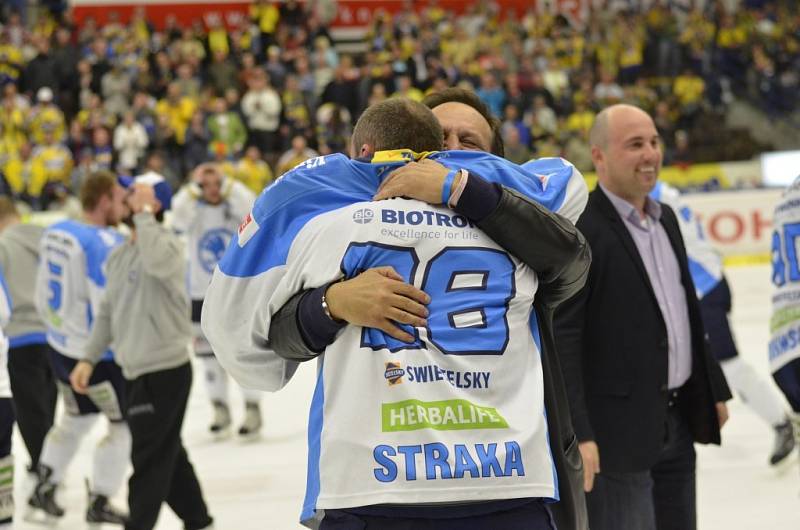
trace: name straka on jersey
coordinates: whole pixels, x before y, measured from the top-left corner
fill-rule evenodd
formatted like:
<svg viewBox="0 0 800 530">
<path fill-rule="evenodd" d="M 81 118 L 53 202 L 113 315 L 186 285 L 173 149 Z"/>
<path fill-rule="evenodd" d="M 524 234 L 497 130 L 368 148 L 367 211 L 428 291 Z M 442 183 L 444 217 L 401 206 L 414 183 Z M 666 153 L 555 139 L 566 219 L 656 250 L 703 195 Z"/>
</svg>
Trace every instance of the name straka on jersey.
<svg viewBox="0 0 800 530">
<path fill-rule="evenodd" d="M 468 445 L 464 444 L 455 444 L 451 447 L 439 442 L 435 442 L 422 445 L 377 445 L 373 450 L 373 458 L 379 467 L 374 468 L 373 473 L 376 480 L 383 483 L 395 482 L 399 476 L 407 481 L 415 481 L 420 477 L 426 480 L 449 479 L 463 479 L 468 476 L 474 479 L 497 477 L 526 476 L 520 446 L 517 441 L 507 441 L 503 443 L 506 454 L 498 456 L 498 443 Z M 417 454 L 422 456 L 419 460 L 422 465 L 418 466 Z"/>
</svg>

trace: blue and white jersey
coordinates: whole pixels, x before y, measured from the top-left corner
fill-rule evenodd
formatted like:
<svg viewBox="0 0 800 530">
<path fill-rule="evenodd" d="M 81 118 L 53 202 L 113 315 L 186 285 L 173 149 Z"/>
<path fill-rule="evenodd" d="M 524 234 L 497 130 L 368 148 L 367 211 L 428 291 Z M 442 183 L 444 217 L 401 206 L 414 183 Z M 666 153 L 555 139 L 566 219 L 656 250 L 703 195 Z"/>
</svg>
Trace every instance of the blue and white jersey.
<svg viewBox="0 0 800 530">
<path fill-rule="evenodd" d="M 672 208 L 678 218 L 680 230 L 683 237 L 687 253 L 690 271 L 698 299 L 701 299 L 721 282 L 723 277 L 723 263 L 722 258 L 705 236 L 701 223 L 687 205 L 681 201 L 680 192 L 675 188 L 659 180 L 650 195 L 652 199 L 666 204 Z"/>
<path fill-rule="evenodd" d="M 406 200 L 369 202 L 385 176 L 413 157 L 408 151 L 377 153 L 371 162 L 353 161 L 339 154 L 311 159 L 286 174 L 261 194 L 219 264 L 205 297 L 202 327 L 224 368 L 242 385 L 274 392 L 285 384 L 298 366 L 270 352 L 268 339 L 271 317 L 296 293 L 376 266 L 391 265 L 409 281 L 432 295 L 428 328 L 408 329 L 418 340 L 408 348 L 377 331 L 348 326 L 328 349 L 321 364 L 310 419 L 309 484 L 302 519 L 310 520 L 318 509 L 382 503 L 418 503 L 525 497 L 557 497 L 543 408 L 541 368 L 531 305 L 538 285 L 535 273 L 506 253 L 466 219 L 446 209 Z M 449 151 L 431 156 L 450 168 L 464 168 L 512 188 L 556 211 L 575 201 L 565 190 L 576 173 L 571 169 L 563 182 L 533 177 L 532 172 L 486 153 Z"/>
<path fill-rule="evenodd" d="M 770 369 L 774 373 L 793 360 L 800 358 L 800 265 L 798 253 L 798 246 L 800 234 L 800 176 L 787 188 L 775 209 L 773 220 L 774 230 L 772 236 L 771 256 L 772 262 L 772 282 L 775 287 L 772 298 L 772 311 L 770 325 L 771 338 L 769 345 L 769 355 Z"/>
<path fill-rule="evenodd" d="M 11 397 L 11 392 L 10 381 L 7 366 L 8 362 L 9 340 L 5 333 L 5 327 L 10 323 L 12 308 L 12 302 L 10 294 L 2 268 L 0 268 L 0 398 L 7 398 Z"/>
<path fill-rule="evenodd" d="M 524 171 L 539 179 L 544 189 L 550 188 L 558 198 L 552 202 L 553 211 L 567 218 L 574 224 L 583 212 L 588 200 L 588 189 L 582 174 L 567 160 L 557 157 L 547 157 L 532 160 L 521 165 Z"/>
<path fill-rule="evenodd" d="M 255 195 L 243 184 L 232 179 L 225 179 L 222 190 L 223 200 L 220 204 L 214 205 L 202 201 L 199 189 L 194 185 L 185 185 L 174 197 L 172 203 L 171 225 L 178 232 L 186 235 L 188 252 L 189 293 L 192 300 L 203 300 L 214 269 L 226 250 L 239 224 L 251 209 L 255 200 Z"/>
<path fill-rule="evenodd" d="M 90 334 L 94 315 L 97 311 L 106 282 L 104 268 L 105 262 L 112 249 L 123 242 L 124 237 L 114 229 L 95 226 L 72 220 L 64 220 L 46 229 L 42 237 L 40 251 L 40 263 L 36 281 L 36 307 L 47 328 L 47 342 L 61 354 L 76 359 L 83 358 L 85 344 Z M 110 351 L 104 359 L 111 359 Z"/>
</svg>

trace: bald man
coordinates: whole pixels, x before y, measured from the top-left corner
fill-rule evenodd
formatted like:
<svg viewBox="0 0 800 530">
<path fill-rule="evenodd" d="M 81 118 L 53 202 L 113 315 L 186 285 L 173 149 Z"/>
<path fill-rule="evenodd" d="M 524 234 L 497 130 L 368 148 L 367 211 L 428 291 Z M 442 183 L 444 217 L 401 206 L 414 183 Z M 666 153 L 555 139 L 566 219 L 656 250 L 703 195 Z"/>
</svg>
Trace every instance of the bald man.
<svg viewBox="0 0 800 530">
<path fill-rule="evenodd" d="M 556 315 L 556 336 L 584 467 L 590 527 L 594 530 L 692 530 L 696 528 L 695 457 L 693 442 L 720 444 L 720 429 L 728 417 L 724 402 L 731 397 L 722 372 L 707 350 L 700 312 L 676 215 L 669 207 L 648 197 L 657 181 L 662 162 L 661 140 L 650 116 L 637 107 L 616 104 L 599 113 L 589 135 L 598 182 L 577 225 L 589 241 L 593 255 L 587 284 L 576 297 L 565 303 Z"/>
</svg>

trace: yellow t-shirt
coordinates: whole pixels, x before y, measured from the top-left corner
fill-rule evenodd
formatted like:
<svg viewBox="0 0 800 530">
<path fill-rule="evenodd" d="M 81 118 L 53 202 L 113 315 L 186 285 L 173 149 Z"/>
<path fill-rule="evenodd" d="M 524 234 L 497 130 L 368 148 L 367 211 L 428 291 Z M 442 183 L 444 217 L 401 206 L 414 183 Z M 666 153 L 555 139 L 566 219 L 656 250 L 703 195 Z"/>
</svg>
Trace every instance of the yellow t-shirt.
<svg viewBox="0 0 800 530">
<path fill-rule="evenodd" d="M 257 21 L 259 29 L 262 33 L 271 34 L 275 32 L 280 18 L 280 13 L 276 6 L 272 4 L 264 5 L 256 5 L 251 6 L 250 10 L 251 18 Z"/>
<path fill-rule="evenodd" d="M 31 178 L 28 184 L 28 192 L 31 196 L 36 197 L 40 196 L 43 189 L 46 184 L 52 182 L 60 182 L 67 186 L 70 186 L 70 178 L 73 165 L 72 155 L 68 149 L 62 145 L 58 144 L 52 144 L 38 147 L 34 150 L 31 161 Z"/>
<path fill-rule="evenodd" d="M 243 183 L 252 191 L 256 194 L 260 194 L 264 188 L 273 178 L 272 172 L 267 164 L 261 160 L 254 162 L 247 158 L 243 158 L 237 163 L 234 173 L 235 178 Z"/>
<path fill-rule="evenodd" d="M 187 98 L 183 98 L 176 104 L 171 104 L 168 100 L 164 99 L 160 100 L 155 107 L 158 114 L 164 114 L 168 116 L 170 124 L 175 131 L 176 139 L 179 144 L 184 145 L 186 130 L 197 105 L 194 100 Z"/>
</svg>

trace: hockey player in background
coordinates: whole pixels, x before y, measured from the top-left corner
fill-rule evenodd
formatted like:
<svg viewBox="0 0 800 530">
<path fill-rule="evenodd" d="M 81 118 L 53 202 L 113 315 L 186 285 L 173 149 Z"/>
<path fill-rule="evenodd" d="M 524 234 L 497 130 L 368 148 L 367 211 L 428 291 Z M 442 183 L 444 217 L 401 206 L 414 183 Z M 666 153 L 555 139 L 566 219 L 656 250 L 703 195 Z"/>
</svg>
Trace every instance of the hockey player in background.
<svg viewBox="0 0 800 530">
<path fill-rule="evenodd" d="M 774 231 L 772 237 L 772 282 L 775 288 L 772 298 L 772 312 L 770 324 L 771 336 L 768 353 L 773 378 L 788 400 L 793 410 L 792 419 L 796 434 L 800 433 L 800 268 L 797 251 L 797 239 L 800 234 L 800 177 L 798 177 L 784 193 L 775 210 L 773 218 Z"/>
<path fill-rule="evenodd" d="M 221 259 L 241 220 L 247 215 L 256 197 L 244 184 L 223 174 L 219 166 L 211 163 L 199 165 L 193 172 L 191 181 L 181 188 L 173 199 L 172 226 L 177 232 L 186 234 L 187 239 L 189 266 L 189 287 L 192 304 L 192 317 L 195 353 L 203 361 L 207 389 L 214 411 L 210 432 L 216 435 L 228 434 L 231 421 L 228 392 L 228 376 L 217 360 L 200 327 L 200 318 L 205 293 L 217 263 Z M 257 435 L 262 425 L 260 406 L 261 391 L 242 388 L 245 404 L 245 417 L 238 432 L 242 436 Z"/>
<path fill-rule="evenodd" d="M 9 341 L 8 367 L 18 427 L 30 456 L 30 472 L 36 472 L 45 438 L 53 423 L 58 395 L 50 360 L 53 352 L 46 339 L 45 326 L 36 309 L 34 300 L 35 284 L 38 267 L 40 241 L 44 228 L 30 223 L 23 223 L 14 203 L 9 197 L 0 197 L 0 268 L 3 269 L 13 304 L 11 319 L 5 331 Z"/>
<path fill-rule="evenodd" d="M 11 449 L 14 419 L 14 408 L 11 396 L 11 391 L 7 367 L 7 358 L 9 346 L 9 342 L 4 332 L 11 318 L 11 302 L 8 286 L 4 277 L 2 268 L 0 268 L 0 530 L 11 530 L 14 510 L 13 494 L 14 480 L 14 465 Z"/>
<path fill-rule="evenodd" d="M 104 264 L 111 251 L 123 241 L 123 237 L 114 227 L 125 217 L 127 210 L 124 204 L 125 191 L 113 173 L 101 171 L 90 175 L 81 186 L 80 197 L 84 213 L 83 221 L 67 220 L 57 223 L 46 229 L 41 241 L 40 252 L 41 261 L 37 277 L 35 298 L 37 309 L 47 328 L 47 340 L 54 349 L 52 363 L 64 404 L 64 411 L 46 437 L 39 464 L 37 485 L 27 503 L 36 512 L 43 512 L 47 519 L 64 516 L 64 511 L 56 502 L 55 491 L 86 433 L 90 431 L 101 412 L 109 419 L 108 433 L 95 448 L 89 503 L 86 515 L 87 521 L 123 524 L 126 517 L 110 505 L 108 499 L 118 491 L 126 474 L 131 446 L 131 437 L 124 416 L 124 379 L 111 351 L 105 351 L 89 384 L 87 395 L 75 393 L 69 386 L 69 374 L 78 361 L 84 358 L 86 345 L 106 282 Z"/>
<path fill-rule="evenodd" d="M 774 444 L 769 460 L 770 464 L 777 465 L 790 455 L 795 445 L 794 429 L 778 394 L 770 383 L 759 376 L 750 364 L 739 356 L 728 318 L 731 307 L 731 295 L 728 283 L 724 275 L 722 259 L 705 237 L 702 226 L 687 205 L 681 201 L 678 190 L 662 182 L 658 182 L 650 195 L 653 199 L 667 204 L 676 212 L 688 255 L 689 268 L 699 301 L 703 323 L 713 356 L 719 363 L 729 384 L 749 407 L 774 430 Z"/>
</svg>

